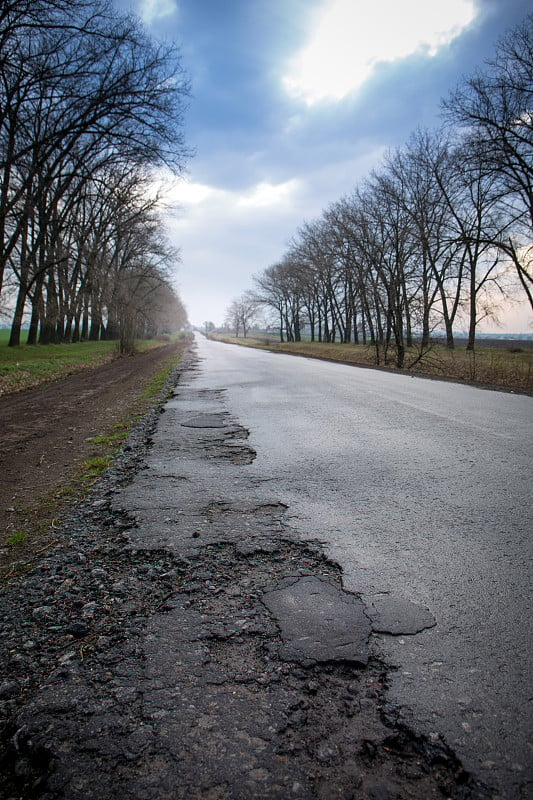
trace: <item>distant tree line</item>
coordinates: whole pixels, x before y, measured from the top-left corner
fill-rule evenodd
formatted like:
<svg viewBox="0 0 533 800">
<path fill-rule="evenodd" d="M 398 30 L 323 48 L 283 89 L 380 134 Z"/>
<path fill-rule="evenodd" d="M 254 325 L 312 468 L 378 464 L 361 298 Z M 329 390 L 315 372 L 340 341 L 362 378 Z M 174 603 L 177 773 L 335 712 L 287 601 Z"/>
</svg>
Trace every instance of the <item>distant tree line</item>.
<svg viewBox="0 0 533 800">
<path fill-rule="evenodd" d="M 318 219 L 301 225 L 283 257 L 254 278 L 256 301 L 276 312 L 281 340 L 299 341 L 304 323 L 313 341 L 370 343 L 375 347 L 377 363 L 393 360 L 399 368 L 405 365 L 407 349 L 416 342 L 416 360 L 429 349 L 433 330 L 443 330 L 449 349 L 454 347 L 454 326 L 460 313 L 468 320 L 468 348 L 474 349 L 477 325 L 485 317 L 494 313 L 498 297 L 504 298 L 518 284 L 528 305 L 533 308 L 533 14 L 499 42 L 494 59 L 462 84 L 443 103 L 446 124 L 438 131 L 416 131 L 405 147 L 389 152 L 380 166 L 349 195 L 330 205 Z M 232 314 L 237 328 L 239 301 L 234 301 Z"/>
<path fill-rule="evenodd" d="M 29 314 L 29 344 L 118 337 L 123 351 L 131 349 L 133 337 L 151 335 L 168 323 L 174 329 L 186 321 L 186 313 L 169 280 L 170 268 L 179 256 L 165 238 L 151 179 L 155 167 L 165 167 L 179 174 L 189 154 L 183 139 L 183 114 L 190 87 L 175 49 L 151 41 L 135 17 L 118 14 L 107 0 L 3 0 L 0 13 L 0 309 L 12 319 L 10 345 L 19 345 L 24 317 Z"/>
</svg>

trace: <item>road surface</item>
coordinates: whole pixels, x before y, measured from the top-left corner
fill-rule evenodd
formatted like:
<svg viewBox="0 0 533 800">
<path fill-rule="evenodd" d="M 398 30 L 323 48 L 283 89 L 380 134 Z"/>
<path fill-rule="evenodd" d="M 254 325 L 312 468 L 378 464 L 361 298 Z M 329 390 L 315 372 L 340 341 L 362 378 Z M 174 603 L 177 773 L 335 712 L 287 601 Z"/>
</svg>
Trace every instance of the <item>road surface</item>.
<svg viewBox="0 0 533 800">
<path fill-rule="evenodd" d="M 225 407 L 250 433 L 248 442 L 257 455 L 248 468 L 257 478 L 257 491 L 289 506 L 288 519 L 302 538 L 322 541 L 326 553 L 342 567 L 345 589 L 360 594 L 370 613 L 384 604 L 434 620 L 413 636 L 408 619 L 375 638 L 380 654 L 393 666 L 388 700 L 400 708 L 407 722 L 427 735 L 442 734 L 469 771 L 508 797 L 526 797 L 524 785 L 531 780 L 531 474 L 533 398 L 271 353 L 213 342 L 197 335 L 200 364 L 190 383 L 195 390 L 220 391 Z"/>
</svg>

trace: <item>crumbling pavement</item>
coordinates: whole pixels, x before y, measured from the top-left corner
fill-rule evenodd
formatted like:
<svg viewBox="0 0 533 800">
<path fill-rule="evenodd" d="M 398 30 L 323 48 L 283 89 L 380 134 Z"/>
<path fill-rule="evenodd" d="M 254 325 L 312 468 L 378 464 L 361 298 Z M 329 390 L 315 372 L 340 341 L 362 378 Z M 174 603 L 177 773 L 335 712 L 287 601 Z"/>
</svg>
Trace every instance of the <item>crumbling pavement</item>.
<svg viewBox="0 0 533 800">
<path fill-rule="evenodd" d="M 343 591 L 339 568 L 324 557 L 319 543 L 301 543 L 291 530 L 286 509 L 276 498 L 273 485 L 267 502 L 260 477 L 248 472 L 254 456 L 245 432 L 224 406 L 223 392 L 199 393 L 194 389 L 194 361 L 187 363 L 173 399 L 138 426 L 118 461 L 85 506 L 75 510 L 58 535 L 57 545 L 24 577 L 9 584 L 3 594 L 0 704 L 3 724 L 2 798 L 143 798 L 323 798 L 366 798 L 370 800 L 493 797 L 489 791 L 475 783 L 437 734 L 428 740 L 399 725 L 386 699 L 388 669 L 374 653 L 372 631 L 411 634 L 434 623 L 429 613 L 416 607 L 398 609 L 386 601 L 366 609 L 358 596 Z"/>
</svg>

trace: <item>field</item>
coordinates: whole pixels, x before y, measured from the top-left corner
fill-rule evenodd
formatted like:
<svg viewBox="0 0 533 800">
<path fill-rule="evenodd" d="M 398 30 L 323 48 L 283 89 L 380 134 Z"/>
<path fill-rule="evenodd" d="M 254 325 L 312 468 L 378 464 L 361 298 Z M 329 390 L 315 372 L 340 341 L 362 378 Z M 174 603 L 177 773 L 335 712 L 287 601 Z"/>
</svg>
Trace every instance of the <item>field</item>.
<svg viewBox="0 0 533 800">
<path fill-rule="evenodd" d="M 454 350 L 449 350 L 442 344 L 436 342 L 420 361 L 416 361 L 418 354 L 416 347 L 407 351 L 406 365 L 414 365 L 402 372 L 467 383 L 485 387 L 529 394 L 533 394 L 533 341 L 499 340 L 481 340 L 474 352 L 467 351 L 464 343 L 458 344 Z M 308 342 L 279 342 L 272 336 L 249 334 L 247 338 L 237 338 L 224 334 L 211 334 L 212 338 L 249 347 L 256 347 L 269 350 L 367 367 L 376 368 L 376 358 L 375 349 L 369 345 Z M 395 367 L 391 365 L 378 367 L 395 371 Z"/>
<path fill-rule="evenodd" d="M 0 395 L 10 394 L 15 391 L 33 388 L 50 381 L 66 377 L 75 373 L 101 365 L 111 361 L 118 356 L 117 342 L 111 341 L 85 342 L 73 344 L 22 346 L 14 348 L 8 348 L 9 331 L 0 329 Z M 160 344 L 152 341 L 138 343 L 139 352 Z"/>
</svg>

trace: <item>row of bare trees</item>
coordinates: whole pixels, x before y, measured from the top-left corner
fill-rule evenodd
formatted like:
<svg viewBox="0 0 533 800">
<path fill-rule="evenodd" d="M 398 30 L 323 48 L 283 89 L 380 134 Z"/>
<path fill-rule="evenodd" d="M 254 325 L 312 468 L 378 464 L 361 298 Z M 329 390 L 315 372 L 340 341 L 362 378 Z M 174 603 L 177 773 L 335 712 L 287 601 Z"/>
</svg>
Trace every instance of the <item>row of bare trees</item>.
<svg viewBox="0 0 533 800">
<path fill-rule="evenodd" d="M 457 89 L 443 105 L 447 124 L 439 131 L 416 131 L 406 146 L 388 154 L 381 165 L 348 196 L 329 206 L 319 219 L 302 224 L 283 258 L 255 277 L 257 301 L 277 312 L 281 339 L 300 340 L 302 325 L 309 326 L 312 340 L 348 342 L 371 342 L 375 347 L 377 364 L 393 357 L 398 367 L 404 367 L 407 349 L 417 341 L 416 360 L 422 357 L 429 347 L 433 331 L 443 331 L 449 348 L 454 347 L 454 328 L 460 316 L 468 322 L 468 348 L 473 349 L 479 320 L 496 312 L 499 299 L 507 298 L 520 287 L 524 301 L 533 309 L 533 15 L 498 43 L 495 59 Z"/>
<path fill-rule="evenodd" d="M 172 327 L 185 323 L 186 313 L 168 278 L 177 254 L 166 240 L 159 220 L 159 199 L 152 190 L 154 169 L 163 167 L 179 174 L 188 156 L 182 133 L 184 107 L 190 89 L 177 51 L 149 40 L 137 18 L 117 14 L 108 0 L 3 0 L 0 17 L 0 309 L 11 316 L 11 345 L 19 344 L 23 320 L 30 315 L 29 344 L 119 337 L 122 351 L 130 350 L 134 336 L 154 333 L 171 316 L 178 315 Z"/>
</svg>

